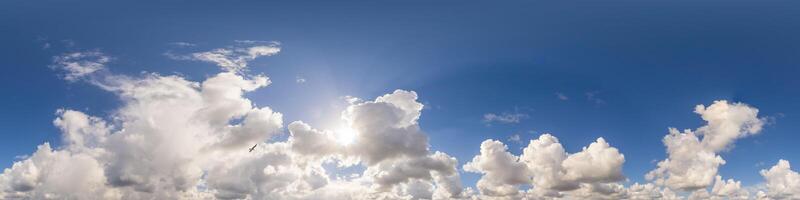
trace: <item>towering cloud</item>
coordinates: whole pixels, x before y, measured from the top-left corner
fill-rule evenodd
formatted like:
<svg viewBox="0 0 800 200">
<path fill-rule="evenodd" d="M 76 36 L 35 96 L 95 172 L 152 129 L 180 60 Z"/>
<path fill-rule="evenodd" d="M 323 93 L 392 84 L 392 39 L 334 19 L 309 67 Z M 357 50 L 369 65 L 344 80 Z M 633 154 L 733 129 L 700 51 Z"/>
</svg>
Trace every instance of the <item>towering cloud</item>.
<svg viewBox="0 0 800 200">
<path fill-rule="evenodd" d="M 658 163 L 658 168 L 647 174 L 647 179 L 654 180 L 657 184 L 667 186 L 671 188 L 690 191 L 708 187 L 714 182 L 715 178 L 720 179 L 717 175 L 719 167 L 725 164 L 725 160 L 717 153 L 731 147 L 736 139 L 759 133 L 764 123 L 762 119 L 757 117 L 758 109 L 739 103 L 730 103 L 724 101 L 715 101 L 711 106 L 697 105 L 694 112 L 698 114 L 708 123 L 694 131 L 688 130 L 681 132 L 674 128 L 669 128 L 669 134 L 664 137 L 663 141 L 667 148 L 668 158 Z"/>
<path fill-rule="evenodd" d="M 287 141 L 266 142 L 283 129 L 283 116 L 268 107 L 257 107 L 243 94 L 270 85 L 269 79 L 263 75 L 250 76 L 243 73 L 248 61 L 280 52 L 277 44 L 245 46 L 240 45 L 191 54 L 192 59 L 211 62 L 220 66 L 224 71 L 201 82 L 188 81 L 182 77 L 151 74 L 135 77 L 105 73 L 83 79 L 119 96 L 123 106 L 114 111 L 109 121 L 74 110 L 59 110 L 54 124 L 62 131 L 63 146 L 55 148 L 45 143 L 30 157 L 17 162 L 0 175 L 0 195 L 4 198 L 43 199 L 278 199 L 370 199 L 378 198 L 401 199 L 449 199 L 463 197 L 456 159 L 444 153 L 428 151 L 428 140 L 417 123 L 423 107 L 415 92 L 399 90 L 379 97 L 372 101 L 354 102 L 343 112 L 342 117 L 352 131 L 347 134 L 315 129 L 302 122 L 292 122 L 288 127 L 290 135 Z M 104 68 L 110 58 L 94 51 L 66 54 L 56 58 L 54 66 L 64 71 L 66 80 L 77 81 Z M 362 174 L 352 177 L 333 177 L 322 165 L 327 162 L 339 162 L 341 166 L 362 165 L 365 169 Z M 259 144 L 253 152 L 247 152 L 247 147 Z M 353 141 L 343 142 L 343 136 Z"/>
<path fill-rule="evenodd" d="M 346 147 L 349 154 L 357 157 L 368 167 L 363 175 L 374 180 L 378 190 L 385 190 L 395 187 L 420 187 L 434 183 L 435 191 L 432 195 L 443 198 L 450 198 L 459 197 L 461 193 L 460 179 L 456 169 L 457 162 L 455 158 L 441 152 L 429 152 L 427 136 L 421 131 L 417 122 L 422 111 L 423 105 L 417 101 L 417 94 L 412 91 L 395 90 L 393 93 L 378 97 L 375 101 L 368 101 L 351 105 L 343 113 L 343 118 L 355 132 L 356 136 L 353 143 Z M 432 196 L 420 197 L 428 199 Z M 430 182 L 421 184 L 419 181 Z"/>
<path fill-rule="evenodd" d="M 462 166 L 465 171 L 482 174 L 476 184 L 477 190 L 462 186 L 457 159 L 443 152 L 431 150 L 428 138 L 419 123 L 424 106 L 414 91 L 399 90 L 368 100 L 348 97 L 348 106 L 341 112 L 342 130 L 323 130 L 301 121 L 284 123 L 283 115 L 269 107 L 259 107 L 245 97 L 247 93 L 271 85 L 267 76 L 247 74 L 247 62 L 262 56 L 269 56 L 280 52 L 279 44 L 240 40 L 236 45 L 174 57 L 179 59 L 204 61 L 218 65 L 223 71 L 196 83 L 180 76 L 149 73 L 138 76 L 114 75 L 106 66 L 112 58 L 98 51 L 75 52 L 57 56 L 52 65 L 68 82 L 85 81 L 117 96 L 122 104 L 107 116 L 93 116 L 77 110 L 58 109 L 53 125 L 61 131 L 61 145 L 42 144 L 30 155 L 16 162 L 0 174 L 0 198 L 5 199 L 636 199 L 682 199 L 685 193 L 689 199 L 800 199 L 800 175 L 791 169 L 788 161 L 781 160 L 773 167 L 760 171 L 766 182 L 758 193 L 732 179 L 723 179 L 717 171 L 726 161 L 718 154 L 732 148 L 737 139 L 760 133 L 765 121 L 758 117 L 758 110 L 745 104 L 717 101 L 708 107 L 700 105 L 694 109 L 708 124 L 694 130 L 680 131 L 672 127 L 663 140 L 669 157 L 658 163 L 658 167 L 646 175 L 653 183 L 623 185 L 625 156 L 601 136 L 578 152 L 568 153 L 555 135 L 543 134 L 529 142 L 520 155 L 515 155 L 500 141 L 489 139 L 480 144 L 480 153 Z M 518 119 L 493 116 L 488 121 L 518 122 Z M 285 131 L 288 137 L 276 137 Z M 253 152 L 247 150 L 255 144 Z"/>
</svg>

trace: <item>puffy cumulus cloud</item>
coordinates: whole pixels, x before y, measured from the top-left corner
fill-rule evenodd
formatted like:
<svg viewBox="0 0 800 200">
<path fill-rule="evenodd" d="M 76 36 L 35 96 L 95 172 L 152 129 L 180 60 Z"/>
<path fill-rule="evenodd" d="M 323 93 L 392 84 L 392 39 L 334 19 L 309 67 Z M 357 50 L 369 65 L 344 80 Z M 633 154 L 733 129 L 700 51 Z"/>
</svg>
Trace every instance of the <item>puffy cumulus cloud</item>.
<svg viewBox="0 0 800 200">
<path fill-rule="evenodd" d="M 318 160 L 326 158 L 333 155 L 345 153 L 343 146 L 337 143 L 337 136 L 333 133 L 329 131 L 323 131 L 314 129 L 307 124 L 301 121 L 295 121 L 288 125 L 288 129 L 291 135 L 288 140 L 293 151 L 308 157 L 312 157 Z"/>
<path fill-rule="evenodd" d="M 464 170 L 469 172 L 482 173 L 483 175 L 476 185 L 481 194 L 488 196 L 510 196 L 519 194 L 518 185 L 524 184 L 530 182 L 530 176 L 529 171 L 524 163 L 519 162 L 519 158 L 507 151 L 507 146 L 500 141 L 490 140 L 485 140 L 480 147 L 480 154 L 476 156 L 469 162 L 463 166 Z"/>
<path fill-rule="evenodd" d="M 743 187 L 740 181 L 729 179 L 725 180 L 717 174 L 720 166 L 725 164 L 725 160 L 717 153 L 730 149 L 737 139 L 759 133 L 765 122 L 765 118 L 759 118 L 757 109 L 741 103 L 729 103 L 725 101 L 716 101 L 708 107 L 699 104 L 695 109 L 695 113 L 699 114 L 708 124 L 693 131 L 689 130 L 680 131 L 670 127 L 670 133 L 662 140 L 667 147 L 668 158 L 658 163 L 658 168 L 648 173 L 646 177 L 652 180 L 658 185 L 666 186 L 665 191 L 671 188 L 690 191 L 688 199 L 800 199 L 800 175 L 790 169 L 788 161 L 781 160 L 774 166 L 768 170 L 762 170 L 761 173 L 765 180 L 763 186 L 751 187 Z M 752 194 L 753 189 L 763 190 Z"/>
<path fill-rule="evenodd" d="M 695 113 L 700 114 L 707 124 L 693 131 L 688 129 L 681 132 L 674 128 L 669 128 L 669 134 L 663 138 L 663 142 L 667 148 L 668 158 L 658 163 L 658 168 L 648 173 L 645 178 L 653 180 L 655 184 L 647 184 L 641 185 L 637 183 L 628 188 L 628 196 L 632 199 L 674 199 L 675 195 L 670 188 L 688 191 L 687 199 L 799 199 L 798 193 L 800 186 L 800 175 L 790 169 L 788 161 L 782 160 L 770 169 L 760 171 L 766 182 L 755 186 L 743 187 L 740 181 L 729 179 L 725 180 L 717 174 L 720 166 L 725 165 L 725 160 L 717 153 L 730 149 L 737 139 L 760 133 L 766 119 L 758 117 L 758 109 L 749 106 L 741 103 L 729 103 L 725 101 L 716 101 L 708 107 L 699 104 L 695 109 Z M 667 192 L 672 195 L 666 196 Z"/>
<path fill-rule="evenodd" d="M 120 193 L 114 190 L 109 190 L 105 185 L 105 179 L 102 166 L 91 154 L 77 154 L 67 151 L 53 150 L 47 142 L 39 146 L 35 153 L 23 161 L 15 162 L 11 168 L 6 168 L 0 178 L 0 185 L 4 191 L 3 199 L 94 199 L 98 198 L 107 199 L 120 199 Z"/>
<path fill-rule="evenodd" d="M 532 183 L 535 187 L 539 187 L 543 190 L 548 190 L 565 191 L 577 189 L 580 184 L 576 181 L 565 180 L 567 172 L 564 165 L 562 165 L 568 156 L 565 150 L 557 138 L 549 134 L 542 134 L 535 140 L 531 140 L 528 146 L 524 148 L 521 157 L 521 161 L 526 165 L 533 175 Z"/>
<path fill-rule="evenodd" d="M 402 110 L 402 117 L 394 125 L 398 127 L 406 127 L 416 125 L 419 118 L 424 105 L 417 101 L 417 93 L 412 91 L 397 90 L 392 93 L 384 95 L 379 97 L 373 102 L 366 102 L 362 103 L 356 107 L 351 107 L 354 109 L 348 109 L 347 114 L 352 114 L 353 110 L 365 105 L 368 105 L 372 103 L 387 103 L 393 106 Z M 346 117 L 348 119 L 352 120 L 352 118 Z"/>
<path fill-rule="evenodd" d="M 688 197 L 689 200 L 704 200 L 708 199 L 717 200 L 742 200 L 751 198 L 749 192 L 745 189 L 741 187 L 741 182 L 732 179 L 724 180 L 720 176 L 716 176 L 713 186 L 710 191 L 704 189 L 702 190 L 696 190 L 691 193 Z"/>
<path fill-rule="evenodd" d="M 63 78 L 68 81 L 76 81 L 81 78 L 105 69 L 107 63 L 111 61 L 111 57 L 105 55 L 101 52 L 97 51 L 85 51 L 79 52 L 66 53 L 62 55 L 54 57 L 51 67 L 57 69 L 65 71 Z"/>
<path fill-rule="evenodd" d="M 741 190 L 734 193 L 725 194 L 719 193 L 710 192 L 707 190 L 697 190 L 689 194 L 690 195 L 685 199 L 692 200 L 741 200 L 752 199 L 749 194 L 746 190 Z"/>
<path fill-rule="evenodd" d="M 137 77 L 111 74 L 105 66 L 112 59 L 98 51 L 70 53 L 57 56 L 52 66 L 65 72 L 64 79 L 71 81 L 83 80 L 114 94 L 121 100 L 121 106 L 104 118 L 75 110 L 59 109 L 52 123 L 61 131 L 61 145 L 55 148 L 45 143 L 0 173 L 0 198 L 7 199 L 340 199 L 682 199 L 800 199 L 800 175 L 791 169 L 788 161 L 781 160 L 774 167 L 760 171 L 765 180 L 757 193 L 733 179 L 724 180 L 717 171 L 726 162 L 718 153 L 732 148 L 737 139 L 760 133 L 765 120 L 758 117 L 758 110 L 745 104 L 717 101 L 709 106 L 698 105 L 695 110 L 708 124 L 696 129 L 680 131 L 672 127 L 663 140 L 669 156 L 646 176 L 653 183 L 622 185 L 625 156 L 602 137 L 574 153 L 568 153 L 555 135 L 544 134 L 529 142 L 520 155 L 514 155 L 502 141 L 486 140 L 480 146 L 480 153 L 462 167 L 465 171 L 483 174 L 476 184 L 477 190 L 462 186 L 457 159 L 443 152 L 431 150 L 428 138 L 418 123 L 424 106 L 413 91 L 397 90 L 370 100 L 347 97 L 349 105 L 341 114 L 344 130 L 333 131 L 315 128 L 302 121 L 291 122 L 285 127 L 289 135 L 283 140 L 272 140 L 284 130 L 283 115 L 268 107 L 259 107 L 245 97 L 246 93 L 268 86 L 271 82 L 267 76 L 245 74 L 248 61 L 280 52 L 279 44 L 240 40 L 235 46 L 175 57 L 180 59 L 213 62 L 224 70 L 201 81 L 191 81 L 176 75 L 144 74 Z M 524 115 L 493 115 L 485 117 L 492 122 L 518 122 Z M 362 171 L 343 177 L 336 172 L 353 166 Z M 687 191 L 687 198 L 675 193 L 675 189 Z M 253 153 L 246 149 L 258 143 Z"/>
<path fill-rule="evenodd" d="M 699 114 L 708 124 L 695 130 L 686 130 L 681 132 L 674 128 L 669 128 L 669 134 L 663 138 L 663 142 L 667 148 L 668 158 L 658 163 L 658 167 L 647 174 L 646 178 L 660 185 L 664 185 L 676 189 L 691 191 L 708 187 L 714 182 L 720 166 L 725 164 L 725 160 L 717 153 L 731 147 L 736 139 L 759 133 L 764 123 L 764 119 L 758 117 L 758 109 L 754 108 L 742 103 L 731 103 L 724 101 L 716 101 L 708 107 L 701 105 L 696 106 L 695 113 Z"/>
<path fill-rule="evenodd" d="M 708 150 L 703 147 L 699 138 L 691 131 L 680 132 L 676 129 L 670 128 L 670 134 L 663 139 L 664 144 L 667 146 L 668 158 L 658 163 L 658 168 L 648 173 L 646 177 L 660 185 L 665 185 L 674 189 L 689 190 L 694 190 L 707 187 L 713 182 L 718 170 L 719 166 L 726 162 L 721 157 L 714 152 Z"/>
<path fill-rule="evenodd" d="M 458 161 L 445 153 L 430 151 L 427 137 L 417 124 L 423 107 L 414 91 L 398 90 L 369 101 L 353 101 L 341 115 L 352 135 L 332 131 L 315 129 L 300 121 L 290 123 L 287 128 L 290 135 L 285 141 L 267 142 L 284 128 L 282 114 L 267 107 L 256 107 L 244 94 L 271 84 L 267 76 L 242 74 L 246 62 L 260 56 L 278 53 L 277 46 L 254 46 L 245 48 L 226 48 L 195 54 L 197 60 L 216 62 L 226 70 L 199 82 L 190 81 L 180 76 L 166 76 L 152 73 L 136 77 L 104 73 L 85 80 L 118 96 L 122 104 L 106 118 L 92 116 L 76 110 L 60 109 L 53 123 L 62 133 L 62 146 L 55 148 L 46 143 L 30 156 L 15 163 L 0 175 L 0 195 L 5 199 L 310 199 L 443 199 L 466 198 L 457 169 Z M 362 165 L 364 169 L 360 174 L 348 178 L 333 177 L 322 164 L 338 161 L 339 167 Z M 81 54 L 70 55 L 55 62 L 66 70 L 82 66 L 99 66 L 71 60 L 90 58 Z M 72 76 L 75 80 L 92 72 L 83 69 Z M 254 144 L 259 144 L 252 153 L 246 150 Z M 352 138 L 352 142 L 342 142 L 345 136 Z M 108 61 L 95 61 L 101 65 Z"/>
<path fill-rule="evenodd" d="M 779 160 L 779 162 L 769 169 L 761 170 L 761 174 L 765 180 L 765 186 L 766 192 L 759 192 L 759 197 L 766 199 L 800 199 L 800 174 L 797 172 L 792 170 L 789 161 L 783 160 Z"/>
<path fill-rule="evenodd" d="M 612 182 L 624 179 L 622 172 L 622 165 L 625 161 L 624 157 L 617 149 L 612 147 L 602 138 L 598 138 L 595 143 L 591 143 L 588 147 L 584 147 L 582 151 L 571 155 L 564 160 L 562 164 L 567 173 L 565 176 L 568 180 L 577 180 L 583 182 Z"/>
<path fill-rule="evenodd" d="M 229 126 L 229 134 L 224 135 L 224 136 L 219 143 L 221 147 L 229 149 L 237 149 L 237 148 L 262 141 L 266 138 L 270 138 L 272 134 L 278 133 L 276 131 L 282 127 L 282 114 L 273 111 L 267 107 L 262 108 L 255 108 L 247 112 L 244 116 L 243 123 Z"/>
<path fill-rule="evenodd" d="M 742 103 L 728 103 L 727 101 L 721 100 L 714 103 L 707 107 L 703 105 L 697 105 L 694 112 L 701 115 L 702 119 L 708 124 L 695 130 L 699 135 L 703 135 L 703 146 L 715 152 L 726 148 L 733 144 L 736 139 L 759 133 L 764 123 L 765 119 L 758 117 L 758 109 L 754 108 Z"/>
<path fill-rule="evenodd" d="M 434 152 L 436 153 L 426 157 L 418 157 L 407 160 L 401 160 L 398 162 L 383 162 L 377 165 L 373 168 L 369 168 L 369 170 L 377 170 L 373 176 L 376 183 L 380 186 L 391 186 L 400 183 L 404 183 L 411 179 L 422 179 L 426 180 L 432 178 L 432 171 L 446 175 L 454 174 L 456 172 L 454 166 L 458 163 L 455 159 L 441 152 Z"/>
<path fill-rule="evenodd" d="M 377 191 L 388 191 L 393 188 L 399 187 L 413 199 L 442 199 L 457 198 L 462 196 L 462 188 L 457 170 L 457 159 L 441 152 L 432 152 L 428 149 L 429 145 L 427 136 L 422 132 L 417 122 L 424 106 L 417 101 L 417 94 L 412 91 L 397 90 L 392 93 L 381 96 L 372 101 L 358 102 L 351 105 L 342 113 L 342 117 L 353 131 L 355 135 L 351 144 L 342 146 L 346 156 L 358 158 L 367 168 L 362 176 L 372 180 L 374 184 L 372 188 Z M 419 188 L 426 185 L 434 185 L 433 189 L 429 187 L 431 196 L 420 197 L 420 194 L 428 194 Z"/>
<path fill-rule="evenodd" d="M 449 199 L 465 197 L 456 168 L 458 161 L 445 153 L 429 151 L 427 138 L 417 124 L 423 105 L 417 101 L 417 93 L 410 91 L 397 90 L 392 93 L 378 97 L 373 101 L 354 102 L 343 111 L 342 118 L 354 135 L 350 143 L 343 142 L 341 138 L 346 136 L 333 131 L 315 129 L 300 120 L 287 125 L 290 135 L 286 142 L 274 142 L 258 148 L 267 157 L 257 158 L 247 157 L 245 161 L 235 160 L 220 160 L 208 174 L 207 181 L 209 188 L 217 188 L 217 198 L 300 199 L 325 197 L 325 199 Z M 321 164 L 327 162 L 338 162 L 344 166 L 359 164 L 365 167 L 364 171 L 356 177 L 349 180 L 332 180 Z M 240 159 L 235 156 L 226 156 L 232 159 Z M 249 155 L 243 152 L 235 152 L 240 154 Z"/>
<path fill-rule="evenodd" d="M 91 199 L 74 195 L 85 194 L 120 199 L 163 198 L 197 198 L 205 195 L 203 190 L 211 190 L 216 188 L 201 189 L 197 185 L 204 184 L 203 175 L 209 172 L 213 157 L 232 149 L 242 148 L 263 141 L 280 132 L 283 116 L 267 107 L 255 108 L 250 101 L 242 97 L 244 92 L 267 86 L 268 80 L 262 76 L 248 77 L 230 72 L 222 72 L 202 82 L 192 82 L 178 76 L 164 76 L 156 74 L 148 74 L 138 77 L 104 74 L 88 81 L 117 95 L 121 100 L 123 106 L 115 110 L 109 118 L 114 120 L 110 123 L 99 117 L 90 116 L 79 111 L 64 109 L 57 111 L 58 116 L 53 122 L 62 132 L 63 146 L 55 149 L 45 144 L 30 158 L 20 161 L 0 175 L 6 196 L 34 199 Z M 56 60 L 54 65 L 64 66 L 70 73 L 67 77 L 77 78 L 102 68 L 108 58 L 101 53 L 95 52 L 90 54 L 68 54 Z M 76 61 L 76 59 L 87 59 L 98 56 L 100 61 Z M 237 123 L 232 123 L 236 119 L 242 119 Z M 82 191 L 97 191 L 92 193 Z"/>
<path fill-rule="evenodd" d="M 599 138 L 581 151 L 573 154 L 568 155 L 556 137 L 548 134 L 543 134 L 536 140 L 532 140 L 528 147 L 525 148 L 521 159 L 533 172 L 533 179 L 534 185 L 557 191 L 566 191 L 574 189 L 578 187 L 580 183 L 606 183 L 620 181 L 624 178 L 621 172 L 622 165 L 625 160 L 623 155 L 615 148 L 610 146 L 603 138 Z"/>
<path fill-rule="evenodd" d="M 612 200 L 621 199 L 625 199 L 627 194 L 626 188 L 622 185 L 617 183 L 592 183 L 590 184 L 583 184 L 579 189 L 565 193 L 563 199 L 605 199 Z"/>
<path fill-rule="evenodd" d="M 641 200 L 679 200 L 677 199 L 704 200 L 708 199 L 717 200 L 753 199 L 749 192 L 752 188 L 741 187 L 741 182 L 732 179 L 724 180 L 720 176 L 716 176 L 712 187 L 708 190 L 696 190 L 690 193 L 686 196 L 680 195 L 674 192 L 668 187 L 662 187 L 652 183 L 648 183 L 644 184 L 636 183 L 626 187 L 618 183 L 591 184 L 565 194 L 563 199 L 618 199 Z"/>
<path fill-rule="evenodd" d="M 272 143 L 262 145 L 254 152 L 241 151 L 233 152 L 234 156 L 221 157 L 210 164 L 210 168 L 207 172 L 206 182 L 209 189 L 213 189 L 216 199 L 243 199 L 247 198 L 258 199 L 277 199 L 300 198 L 312 191 L 327 185 L 330 181 L 324 169 L 317 165 L 302 165 L 295 160 L 296 156 L 291 153 L 290 149 L 286 143 Z"/>
<path fill-rule="evenodd" d="M 711 189 L 710 196 L 711 194 L 711 199 L 749 199 L 750 195 L 748 191 L 741 187 L 741 181 L 736 181 L 732 179 L 723 180 L 720 176 L 716 176 L 715 182 Z"/>
<path fill-rule="evenodd" d="M 466 171 L 484 174 L 477 184 L 480 194 L 486 198 L 534 199 L 543 198 L 606 198 L 610 199 L 619 198 L 626 193 L 624 186 L 614 183 L 625 179 L 621 172 L 625 158 L 616 148 L 610 146 L 602 137 L 581 151 L 573 154 L 568 154 L 556 137 L 549 134 L 543 134 L 537 139 L 531 141 L 520 156 L 516 156 L 507 151 L 507 147 L 500 141 L 490 140 L 484 141 L 481 145 L 481 153 L 473 158 L 473 160 L 463 166 Z M 520 186 L 531 186 L 530 190 L 520 191 Z"/>
<path fill-rule="evenodd" d="M 635 183 L 629 186 L 627 190 L 626 199 L 635 200 L 649 200 L 654 199 L 671 200 L 675 200 L 682 199 L 674 192 L 668 188 L 662 188 L 656 185 L 649 183 L 643 184 Z"/>
<path fill-rule="evenodd" d="M 364 172 L 364 176 L 371 178 L 374 184 L 373 187 L 376 191 L 400 190 L 399 194 L 407 195 L 413 199 L 450 199 L 463 197 L 460 179 L 456 169 L 457 162 L 455 158 L 440 152 L 435 153 L 425 157 L 419 157 L 411 159 L 404 159 L 392 161 L 385 161 L 370 167 Z"/>
<path fill-rule="evenodd" d="M 59 109 L 56 113 L 58 116 L 53 122 L 54 125 L 59 128 L 62 133 L 63 141 L 68 144 L 65 146 L 72 148 L 78 148 L 73 150 L 79 151 L 87 147 L 97 147 L 106 142 L 107 136 L 111 131 L 112 128 L 102 119 L 97 117 L 87 115 L 81 112 L 72 110 Z"/>
<path fill-rule="evenodd" d="M 416 101 L 417 93 L 408 91 L 398 90 L 392 93 L 379 97 L 374 101 L 363 102 L 349 106 L 342 114 L 344 119 L 357 135 L 350 149 L 353 153 L 358 155 L 362 161 L 369 165 L 373 165 L 385 160 L 400 158 L 411 158 L 425 156 L 428 152 L 428 139 L 420 129 L 417 122 L 424 105 Z"/>
<path fill-rule="evenodd" d="M 105 173 L 109 184 L 115 187 L 128 187 L 138 192 L 153 193 L 166 198 L 174 198 L 174 193 L 167 188 L 182 192 L 192 193 L 203 174 L 205 162 L 216 153 L 238 147 L 245 147 L 265 140 L 271 136 L 278 133 L 281 126 L 281 114 L 272 112 L 269 108 L 256 108 L 247 100 L 242 99 L 240 91 L 253 90 L 260 80 L 249 80 L 226 71 L 200 83 L 191 82 L 176 76 L 163 76 L 152 74 L 140 79 L 119 79 L 114 90 L 123 100 L 125 105 L 116 112 L 113 117 L 120 128 L 114 133 L 108 136 L 107 141 L 102 147 L 114 155 L 107 157 Z M 242 119 L 240 123 L 230 124 L 234 119 Z M 220 93 L 221 90 L 238 92 Z"/>
</svg>

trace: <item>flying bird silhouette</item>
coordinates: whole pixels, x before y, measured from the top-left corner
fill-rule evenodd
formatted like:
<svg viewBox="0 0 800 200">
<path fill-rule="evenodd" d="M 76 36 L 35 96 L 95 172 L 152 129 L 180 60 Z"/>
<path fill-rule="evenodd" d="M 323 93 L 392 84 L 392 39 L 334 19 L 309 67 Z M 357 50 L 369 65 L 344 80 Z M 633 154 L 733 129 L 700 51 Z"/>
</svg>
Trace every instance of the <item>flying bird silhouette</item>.
<svg viewBox="0 0 800 200">
<path fill-rule="evenodd" d="M 252 152 L 258 144 L 255 144 L 255 145 L 250 148 L 249 147 L 249 152 Z"/>
</svg>

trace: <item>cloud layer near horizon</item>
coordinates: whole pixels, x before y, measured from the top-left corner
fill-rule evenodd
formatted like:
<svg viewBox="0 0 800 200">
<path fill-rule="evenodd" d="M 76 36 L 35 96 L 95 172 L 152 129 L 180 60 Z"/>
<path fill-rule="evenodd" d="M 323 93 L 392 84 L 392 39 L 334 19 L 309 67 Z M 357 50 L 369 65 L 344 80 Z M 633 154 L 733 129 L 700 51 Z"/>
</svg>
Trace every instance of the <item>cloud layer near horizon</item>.
<svg viewBox="0 0 800 200">
<path fill-rule="evenodd" d="M 457 159 L 443 152 L 431 151 L 427 136 L 418 123 L 424 106 L 414 91 L 399 90 L 368 100 L 352 100 L 340 117 L 346 124 L 346 130 L 321 130 L 301 121 L 284 122 L 282 114 L 267 107 L 258 107 L 243 95 L 270 85 L 270 78 L 246 73 L 247 62 L 262 56 L 271 56 L 281 51 L 277 43 L 241 42 L 235 46 L 182 55 L 168 55 L 175 59 L 204 61 L 216 64 L 224 71 L 196 83 L 175 75 L 146 74 L 136 77 L 113 74 L 105 67 L 114 59 L 98 51 L 76 52 L 56 56 L 52 67 L 62 71 L 66 81 L 85 81 L 114 94 L 123 102 L 109 117 L 91 116 L 77 110 L 59 109 L 53 124 L 61 130 L 62 146 L 54 147 L 47 143 L 41 144 L 33 154 L 15 163 L 0 174 L 0 197 L 7 199 L 683 199 L 800 199 L 800 175 L 791 169 L 789 161 L 781 160 L 773 167 L 760 171 L 765 180 L 762 187 L 749 188 L 732 179 L 724 180 L 717 170 L 726 162 L 718 153 L 734 148 L 736 139 L 759 134 L 764 124 L 757 109 L 746 104 L 717 101 L 708 106 L 698 105 L 695 110 L 708 124 L 693 130 L 687 129 L 682 132 L 672 127 L 663 139 L 668 155 L 647 177 L 651 182 L 624 185 L 625 177 L 622 171 L 626 156 L 601 136 L 578 152 L 568 153 L 554 134 L 543 134 L 528 143 L 521 155 L 513 155 L 501 141 L 489 139 L 479 145 L 480 153 L 460 167 Z M 462 186 L 459 170 L 482 175 L 474 189 Z M 360 168 L 357 174 L 342 176 L 334 172 L 339 168 Z M 279 141 L 272 138 L 288 130 L 288 139 Z M 258 143 L 252 153 L 245 150 Z"/>
</svg>

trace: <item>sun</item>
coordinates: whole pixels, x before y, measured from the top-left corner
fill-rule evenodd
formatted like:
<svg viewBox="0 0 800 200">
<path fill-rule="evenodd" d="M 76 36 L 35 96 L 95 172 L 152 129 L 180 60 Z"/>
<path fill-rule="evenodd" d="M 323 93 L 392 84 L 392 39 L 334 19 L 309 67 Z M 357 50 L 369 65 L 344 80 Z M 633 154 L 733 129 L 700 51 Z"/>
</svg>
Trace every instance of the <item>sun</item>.
<svg viewBox="0 0 800 200">
<path fill-rule="evenodd" d="M 356 137 L 358 133 L 354 130 L 351 128 L 347 126 L 342 126 L 342 128 L 339 128 L 335 133 L 335 139 L 339 144 L 347 146 L 355 142 Z"/>
</svg>

